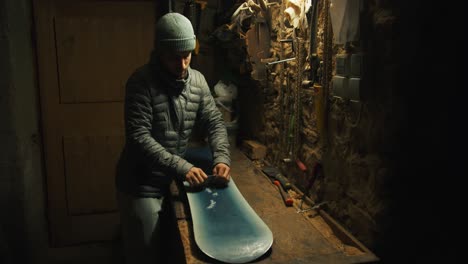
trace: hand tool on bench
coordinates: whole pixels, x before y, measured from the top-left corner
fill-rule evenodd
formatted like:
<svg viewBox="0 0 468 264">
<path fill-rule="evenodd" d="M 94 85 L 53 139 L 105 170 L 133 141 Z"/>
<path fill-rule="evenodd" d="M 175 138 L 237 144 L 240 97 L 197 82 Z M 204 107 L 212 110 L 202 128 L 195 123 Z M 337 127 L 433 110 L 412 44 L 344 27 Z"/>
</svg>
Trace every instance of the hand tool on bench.
<svg viewBox="0 0 468 264">
<path fill-rule="evenodd" d="M 273 183 L 277 186 L 282 198 L 282 199 L 286 206 L 292 206 L 293 204 L 293 200 L 285 190 L 281 187 L 281 183 L 277 180 L 273 180 L 275 181 Z"/>
<path fill-rule="evenodd" d="M 291 206 L 293 205 L 293 201 L 291 197 L 289 195 L 288 190 L 291 189 L 291 185 L 289 181 L 286 177 L 281 174 L 279 170 L 273 167 L 265 167 L 261 170 L 269 177 L 272 178 L 273 183 L 277 186 L 278 186 L 279 191 L 286 206 Z"/>
<path fill-rule="evenodd" d="M 288 179 L 283 175 L 281 173 L 277 168 L 268 166 L 269 167 L 264 167 L 262 170 L 265 174 L 271 178 L 280 182 L 285 191 L 291 189 L 291 185 Z"/>
</svg>

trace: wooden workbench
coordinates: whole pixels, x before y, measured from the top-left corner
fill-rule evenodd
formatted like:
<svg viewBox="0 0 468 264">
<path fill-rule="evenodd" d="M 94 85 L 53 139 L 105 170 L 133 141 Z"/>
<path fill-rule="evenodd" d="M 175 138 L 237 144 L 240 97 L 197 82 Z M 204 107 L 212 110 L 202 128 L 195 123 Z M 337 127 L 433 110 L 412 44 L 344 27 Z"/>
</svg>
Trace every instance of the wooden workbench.
<svg viewBox="0 0 468 264">
<path fill-rule="evenodd" d="M 300 200 L 295 199 L 295 207 L 286 207 L 283 202 L 276 186 L 238 149 L 231 149 L 231 155 L 232 161 L 231 174 L 241 192 L 251 206 L 269 227 L 273 233 L 274 243 L 268 252 L 254 263 L 341 263 L 364 263 L 378 260 L 378 258 L 344 229 L 326 213 L 322 210 L 316 211 L 312 210 L 306 213 L 296 213 Z M 171 187 L 171 205 L 174 209 L 183 256 L 173 256 L 180 262 L 191 263 L 219 263 L 200 252 L 194 241 L 190 213 L 185 194 L 174 183 Z"/>
</svg>

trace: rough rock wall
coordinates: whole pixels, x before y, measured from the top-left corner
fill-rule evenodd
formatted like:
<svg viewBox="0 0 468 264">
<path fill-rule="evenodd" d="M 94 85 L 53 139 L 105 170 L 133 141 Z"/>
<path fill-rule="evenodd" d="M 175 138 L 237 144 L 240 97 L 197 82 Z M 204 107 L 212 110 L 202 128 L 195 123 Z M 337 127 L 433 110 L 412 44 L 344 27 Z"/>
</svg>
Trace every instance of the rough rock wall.
<svg viewBox="0 0 468 264">
<path fill-rule="evenodd" d="M 287 1 L 270 1 L 269 15 L 262 14 L 260 6 L 252 9 L 257 13 L 250 22 L 250 27 L 239 34 L 239 41 L 230 40 L 223 43 L 226 58 L 238 47 L 245 53 L 245 59 L 235 62 L 231 72 L 241 72 L 235 79 L 239 87 L 240 113 L 239 137 L 246 138 L 259 140 L 268 147 L 266 161 L 282 170 L 294 184 L 316 202 L 327 202 L 325 210 L 331 214 L 362 242 L 372 249 L 377 247 L 382 234 L 391 220 L 388 216 L 392 201 L 388 186 L 394 173 L 399 135 L 402 131 L 398 118 L 401 114 L 396 74 L 398 66 L 397 54 L 399 46 L 395 44 L 398 38 L 395 28 L 396 19 L 390 1 L 364 1 L 361 13 L 360 40 L 344 44 L 335 44 L 329 10 L 331 0 L 319 0 L 317 5 L 316 54 L 323 63 L 317 72 L 320 76 L 315 85 L 310 83 L 311 71 L 310 61 L 313 57 L 310 48 L 310 15 L 295 28 L 285 17 L 284 11 L 288 6 Z M 335 59 L 338 54 L 350 53 L 364 52 L 363 73 L 360 101 L 356 102 L 335 98 L 331 80 L 336 73 Z M 266 36 L 262 23 L 269 20 L 269 43 L 267 51 L 260 40 Z M 306 172 L 299 170 L 298 160 L 306 167 Z M 231 65 L 232 59 L 225 59 L 225 65 Z"/>
<path fill-rule="evenodd" d="M 280 167 L 287 176 L 303 191 L 316 200 L 316 193 L 322 179 L 315 179 L 312 190 L 306 189 L 313 176 L 312 172 L 317 163 L 322 163 L 322 158 L 324 147 L 324 135 L 320 133 L 318 124 L 322 118 L 319 111 L 325 102 L 318 100 L 324 90 L 319 92 L 308 82 L 311 69 L 309 65 L 311 55 L 309 51 L 310 46 L 310 17 L 304 21 L 304 25 L 297 28 L 290 27 L 284 18 L 284 11 L 286 7 L 285 0 L 282 4 L 271 8 L 272 14 L 272 27 L 271 54 L 279 60 L 291 58 L 296 58 L 287 62 L 275 64 L 271 67 L 271 73 L 266 84 L 265 92 L 264 109 L 268 109 L 263 117 L 264 127 L 261 138 L 269 150 L 267 160 L 276 166 Z M 323 59 L 324 51 L 325 4 L 321 0 L 318 4 L 318 19 L 316 44 L 318 57 Z M 296 161 L 302 162 L 307 169 L 305 173 L 299 169 Z M 293 39 L 293 43 L 280 40 Z"/>
<path fill-rule="evenodd" d="M 342 223 L 360 240 L 370 247 L 374 247 L 381 231 L 387 224 L 385 217 L 391 202 L 388 197 L 386 183 L 393 172 L 393 146 L 397 145 L 398 126 L 394 117 L 395 106 L 397 102 L 394 95 L 396 67 L 395 55 L 396 49 L 392 43 L 395 32 L 393 26 L 395 19 L 390 8 L 384 5 L 385 1 L 367 1 L 363 10 L 361 25 L 361 42 L 356 42 L 349 45 L 334 45 L 332 40 L 328 8 L 331 1 L 323 0 L 318 3 L 317 51 L 319 58 L 323 61 L 322 94 L 310 85 L 297 85 L 309 79 L 309 29 L 300 27 L 296 29 L 286 26 L 283 14 L 286 4 L 271 6 L 272 27 L 270 57 L 279 60 L 296 57 L 296 60 L 275 64 L 270 67 L 266 80 L 258 80 L 256 89 L 263 92 L 263 115 L 261 119 L 263 127 L 256 136 L 268 147 L 267 161 L 279 167 L 300 189 L 308 194 L 311 199 L 317 202 L 327 201 L 326 210 Z M 366 53 L 364 64 L 367 78 L 361 91 L 362 99 L 359 103 L 332 97 L 333 89 L 329 81 L 335 72 L 335 55 L 343 53 L 353 53 L 359 51 Z M 311 173 L 317 164 L 323 165 L 323 173 L 317 176 L 310 190 L 306 189 L 312 177 Z M 297 168 L 296 160 L 301 161 L 308 170 L 305 174 Z M 325 122 L 325 127 L 322 132 L 319 126 L 319 122 Z M 293 43 L 279 41 L 290 38 L 295 39 Z M 324 116 L 320 114 L 320 109 L 325 112 Z"/>
<path fill-rule="evenodd" d="M 263 107 L 268 110 L 264 112 L 263 120 L 265 126 L 260 137 L 269 149 L 267 160 L 287 172 L 288 177 L 300 188 L 304 189 L 310 176 L 303 173 L 298 169 L 295 161 L 300 159 L 310 170 L 321 157 L 321 148 L 319 144 L 319 136 L 317 130 L 314 97 L 316 93 L 310 85 L 303 86 L 302 82 L 308 79 L 310 72 L 308 60 L 309 40 L 309 29 L 305 27 L 292 28 L 284 18 L 285 2 L 280 5 L 271 7 L 272 19 L 271 57 L 280 60 L 294 59 L 286 62 L 274 64 L 270 66 L 266 82 L 262 83 L 265 97 Z M 318 42 L 322 42 L 319 35 Z M 319 25 L 318 31 L 322 30 Z M 292 39 L 293 41 L 283 41 Z"/>
<path fill-rule="evenodd" d="M 397 71 L 397 47 L 394 42 L 397 37 L 394 26 L 396 19 L 391 8 L 382 1 L 368 1 L 361 14 L 361 42 L 354 45 L 333 47 L 339 53 L 353 53 L 361 50 L 365 55 L 363 66 L 364 75 L 360 102 L 356 102 L 330 97 L 330 105 L 328 109 L 328 146 L 323 159 L 325 171 L 324 188 L 321 192 L 321 199 L 329 201 L 329 210 L 363 242 L 370 247 L 375 247 L 377 241 L 385 226 L 389 224 L 388 211 L 391 205 L 388 183 L 394 173 L 396 156 L 395 148 L 398 144 L 398 135 L 401 131 L 396 116 L 396 110 L 399 102 L 395 95 Z"/>
</svg>

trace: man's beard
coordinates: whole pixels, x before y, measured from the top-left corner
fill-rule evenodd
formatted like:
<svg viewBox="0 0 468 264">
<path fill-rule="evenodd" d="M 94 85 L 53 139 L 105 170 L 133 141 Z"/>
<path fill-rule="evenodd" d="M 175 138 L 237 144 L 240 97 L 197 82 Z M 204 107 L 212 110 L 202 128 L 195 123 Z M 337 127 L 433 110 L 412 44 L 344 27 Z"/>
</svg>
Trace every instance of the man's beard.
<svg viewBox="0 0 468 264">
<path fill-rule="evenodd" d="M 183 79 L 187 78 L 188 74 L 188 69 L 184 69 L 186 70 L 182 70 L 184 71 L 180 73 L 176 76 L 176 79 Z"/>
</svg>

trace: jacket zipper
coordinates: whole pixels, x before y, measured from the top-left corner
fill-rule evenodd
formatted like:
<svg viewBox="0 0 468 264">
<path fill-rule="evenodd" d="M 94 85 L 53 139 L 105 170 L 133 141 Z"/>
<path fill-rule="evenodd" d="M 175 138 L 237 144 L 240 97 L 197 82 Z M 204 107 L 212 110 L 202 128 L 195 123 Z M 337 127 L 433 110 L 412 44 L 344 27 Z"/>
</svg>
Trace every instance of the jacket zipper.
<svg viewBox="0 0 468 264">
<path fill-rule="evenodd" d="M 177 143 L 176 148 L 177 154 L 180 154 L 180 136 L 182 132 L 182 128 L 184 116 L 180 102 L 180 100 L 177 100 L 174 96 L 173 99 L 175 108 L 175 112 L 177 117 L 177 124 L 178 130 Z"/>
</svg>

